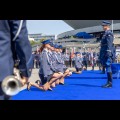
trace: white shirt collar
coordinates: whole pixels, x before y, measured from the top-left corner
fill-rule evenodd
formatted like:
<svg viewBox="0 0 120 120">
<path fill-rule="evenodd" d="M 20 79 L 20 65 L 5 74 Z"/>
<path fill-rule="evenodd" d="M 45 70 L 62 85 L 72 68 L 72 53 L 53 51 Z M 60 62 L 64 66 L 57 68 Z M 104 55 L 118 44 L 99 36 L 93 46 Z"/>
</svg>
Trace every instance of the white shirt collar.
<svg viewBox="0 0 120 120">
<path fill-rule="evenodd" d="M 47 52 L 49 52 L 47 48 L 45 48 L 43 49 Z"/>
</svg>

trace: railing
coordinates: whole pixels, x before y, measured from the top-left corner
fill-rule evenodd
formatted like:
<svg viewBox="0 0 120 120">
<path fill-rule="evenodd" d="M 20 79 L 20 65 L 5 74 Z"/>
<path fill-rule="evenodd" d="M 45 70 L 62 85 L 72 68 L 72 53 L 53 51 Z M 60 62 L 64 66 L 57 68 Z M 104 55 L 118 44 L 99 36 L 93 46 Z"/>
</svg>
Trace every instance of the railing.
<svg viewBox="0 0 120 120">
<path fill-rule="evenodd" d="M 67 39 L 58 39 L 54 41 L 55 43 L 59 42 L 63 42 L 76 41 L 87 41 L 96 40 L 96 38 L 88 39 L 83 39 L 73 38 L 69 38 Z"/>
</svg>

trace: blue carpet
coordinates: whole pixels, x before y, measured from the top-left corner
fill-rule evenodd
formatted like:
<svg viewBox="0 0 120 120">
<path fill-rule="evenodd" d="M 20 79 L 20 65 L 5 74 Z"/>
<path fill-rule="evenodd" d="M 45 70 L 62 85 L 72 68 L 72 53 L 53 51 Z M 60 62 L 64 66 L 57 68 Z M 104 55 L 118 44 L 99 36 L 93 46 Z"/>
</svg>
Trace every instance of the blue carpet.
<svg viewBox="0 0 120 120">
<path fill-rule="evenodd" d="M 22 91 L 17 95 L 13 97 L 13 100 L 120 100 L 120 79 L 114 79 L 113 82 L 113 88 L 109 89 L 101 88 L 101 85 L 104 85 L 106 83 L 106 79 L 100 79 L 99 76 L 99 71 L 94 71 L 92 74 L 91 71 L 86 71 L 81 74 L 73 74 L 72 76 L 65 79 L 65 85 L 59 85 L 51 91 L 44 92 L 34 87 L 31 88 L 31 91 L 24 90 Z M 92 79 L 80 79 L 80 76 L 86 77 L 90 77 L 92 76 L 96 78 L 98 77 L 98 79 L 90 78 Z M 103 77 L 107 75 L 102 75 Z"/>
<path fill-rule="evenodd" d="M 68 77 L 68 79 L 81 79 L 79 78 L 84 79 L 107 79 L 107 74 L 101 74 L 101 71 L 97 70 L 98 71 L 92 71 L 88 70 L 90 71 L 83 71 L 82 74 L 78 74 L 74 73 L 73 74 L 72 76 Z M 113 78 L 116 79 L 117 77 L 117 75 L 115 74 L 113 74 Z M 66 79 L 67 79 L 67 78 L 66 77 Z"/>
</svg>

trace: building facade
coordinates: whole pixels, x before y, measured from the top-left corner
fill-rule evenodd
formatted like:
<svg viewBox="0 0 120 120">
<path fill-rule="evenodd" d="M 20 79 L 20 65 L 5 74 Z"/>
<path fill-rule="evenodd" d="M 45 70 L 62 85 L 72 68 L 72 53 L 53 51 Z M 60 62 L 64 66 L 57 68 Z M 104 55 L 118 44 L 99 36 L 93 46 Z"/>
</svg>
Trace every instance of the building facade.
<svg viewBox="0 0 120 120">
<path fill-rule="evenodd" d="M 27 35 L 30 37 L 28 38 L 32 38 L 36 41 L 38 41 L 44 39 L 50 39 L 52 41 L 56 40 L 55 39 L 55 35 L 46 35 L 39 33 L 41 34 L 31 34 Z"/>
<path fill-rule="evenodd" d="M 71 26 L 74 30 L 65 32 L 60 34 L 57 36 L 57 40 L 55 40 L 55 43 L 63 45 L 63 47 L 67 48 L 67 49 L 71 48 L 75 48 L 76 50 L 81 49 L 90 48 L 94 48 L 98 50 L 100 45 L 100 41 L 99 40 L 101 37 L 103 32 L 104 32 L 101 25 L 102 24 L 102 20 L 64 20 L 64 22 Z M 107 20 L 110 21 L 112 23 L 111 28 L 111 29 L 113 32 L 115 37 L 114 42 L 114 43 L 116 46 L 120 46 L 120 20 Z M 94 36 L 95 37 L 90 39 L 78 38 L 74 37 L 77 33 L 81 33 L 79 32 L 85 32 L 89 34 Z"/>
</svg>

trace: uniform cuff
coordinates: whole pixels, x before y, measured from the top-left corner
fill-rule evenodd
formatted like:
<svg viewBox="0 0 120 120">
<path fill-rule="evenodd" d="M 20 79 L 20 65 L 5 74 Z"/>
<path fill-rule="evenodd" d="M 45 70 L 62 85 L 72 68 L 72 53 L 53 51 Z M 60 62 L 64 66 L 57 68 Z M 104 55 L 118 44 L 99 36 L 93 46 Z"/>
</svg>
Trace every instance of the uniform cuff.
<svg viewBox="0 0 120 120">
<path fill-rule="evenodd" d="M 107 52 L 111 52 L 111 50 L 106 50 Z"/>
</svg>

